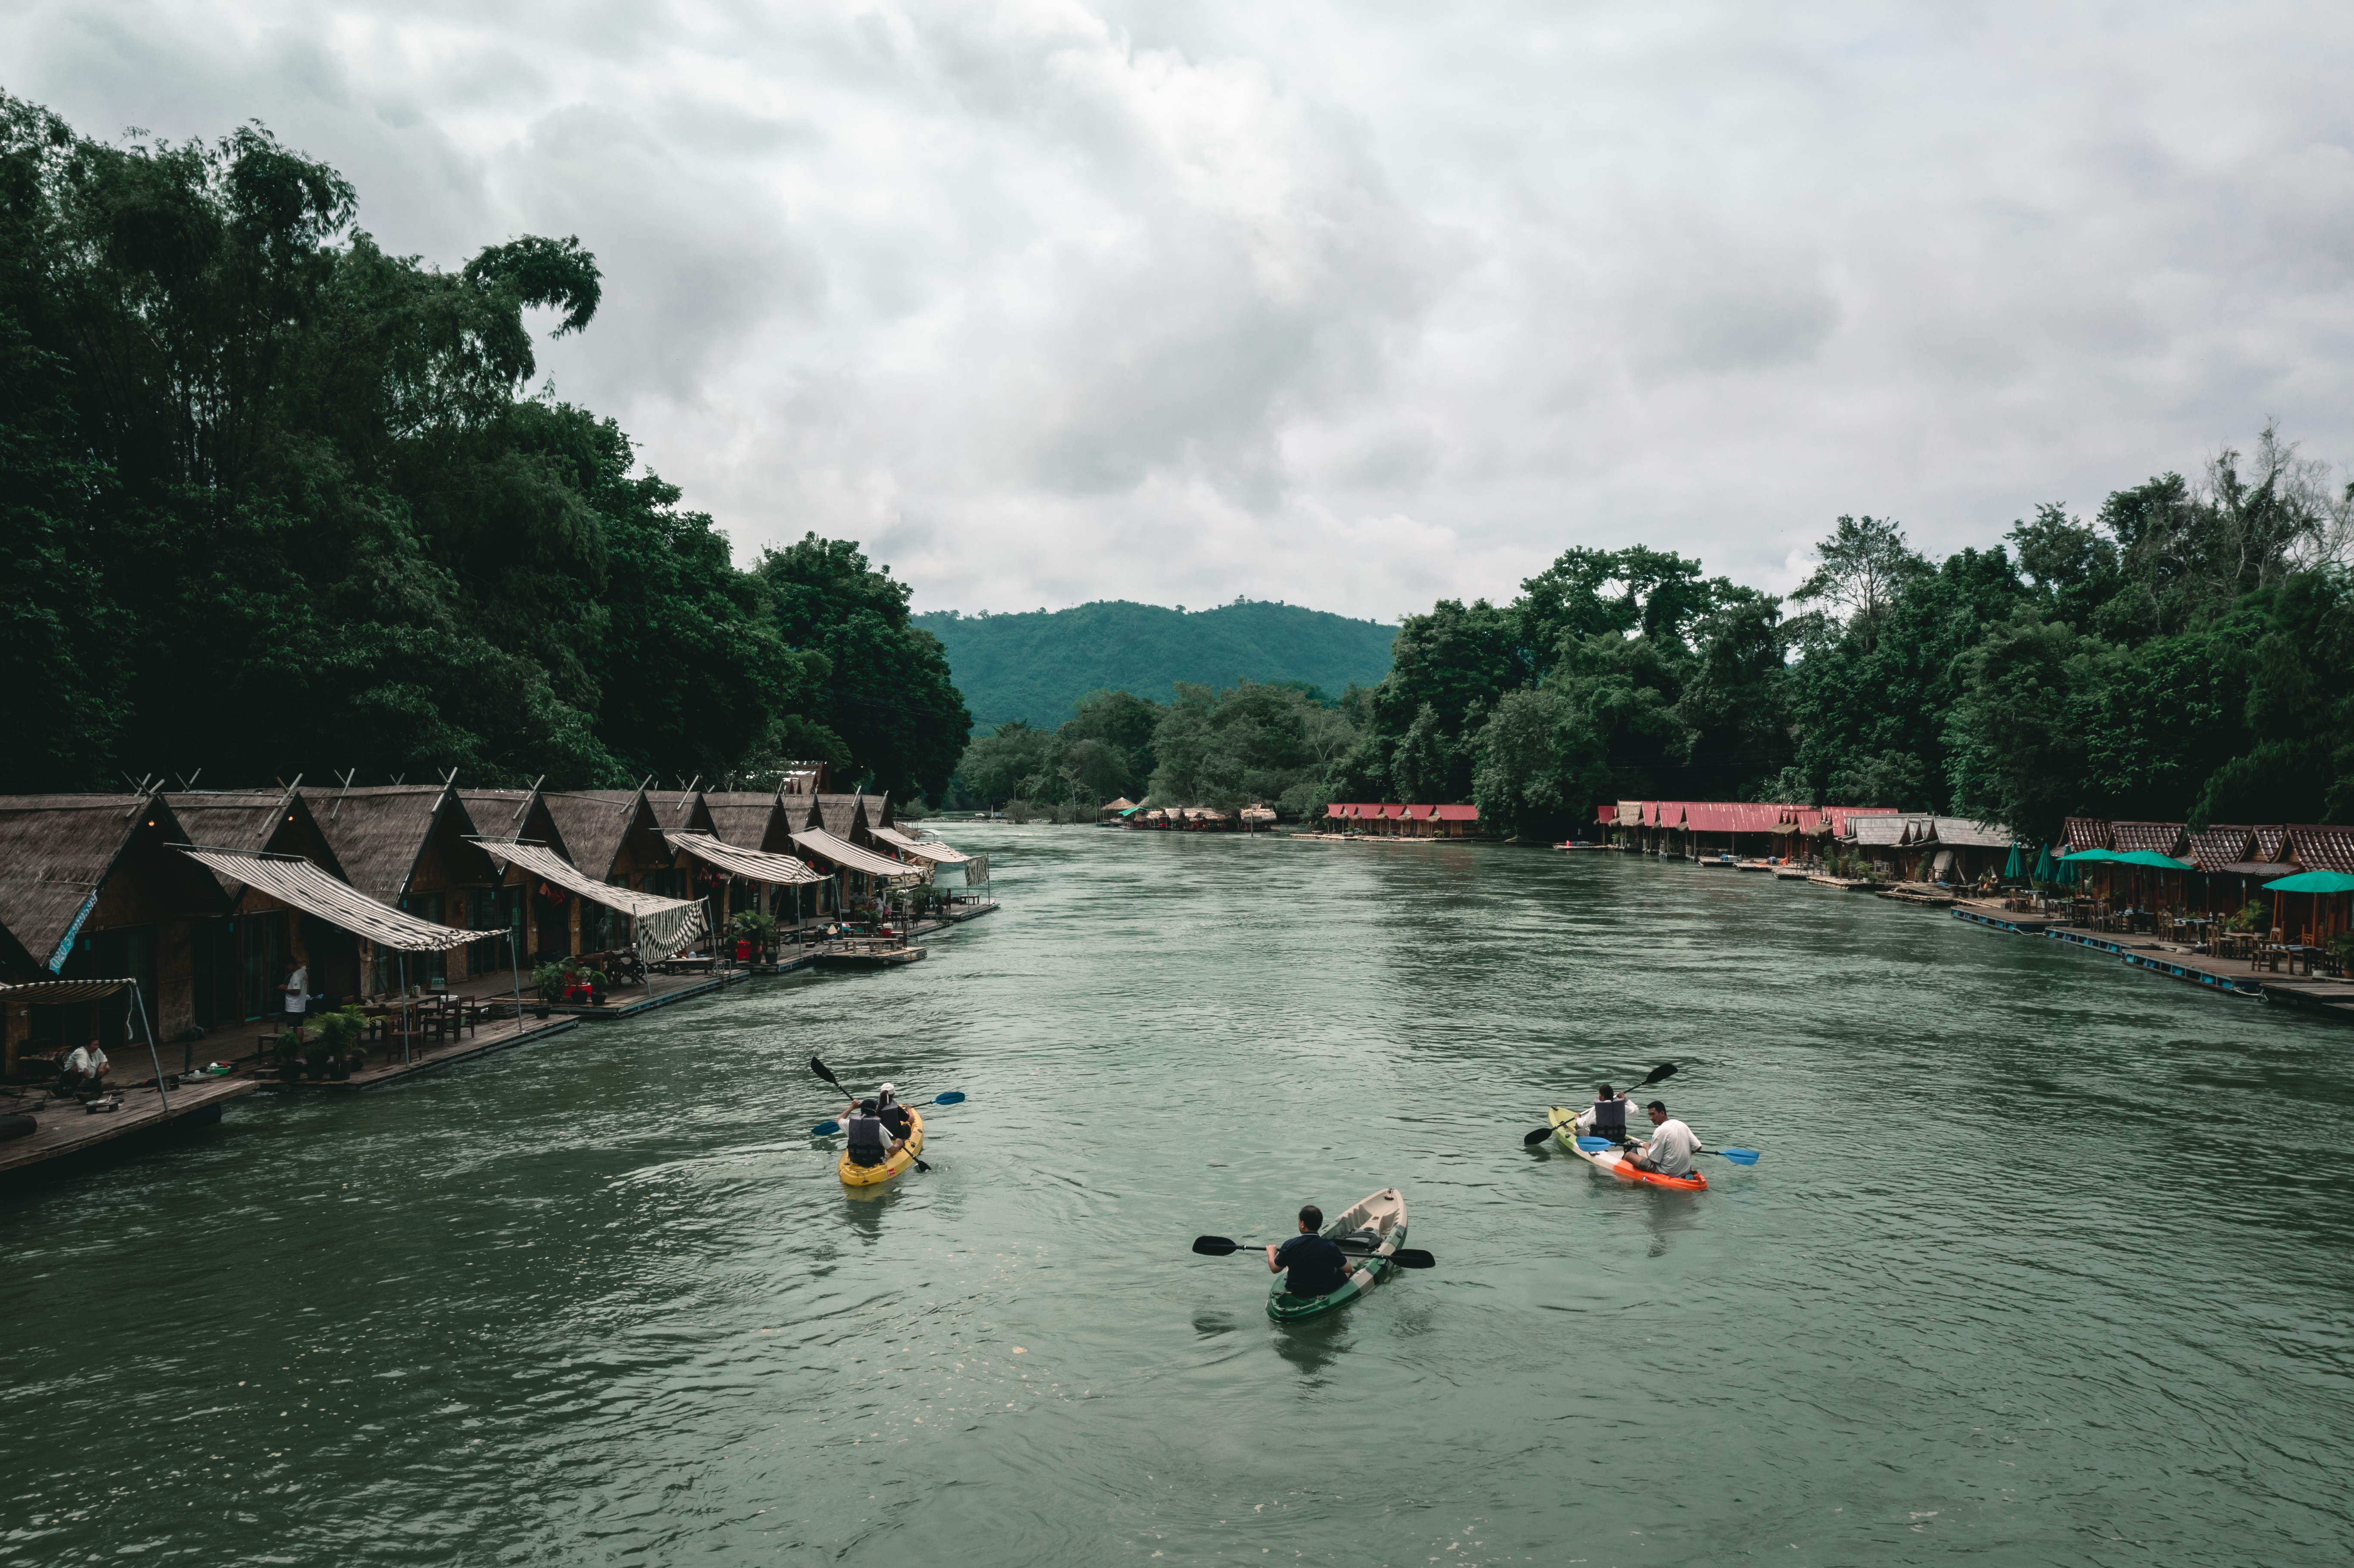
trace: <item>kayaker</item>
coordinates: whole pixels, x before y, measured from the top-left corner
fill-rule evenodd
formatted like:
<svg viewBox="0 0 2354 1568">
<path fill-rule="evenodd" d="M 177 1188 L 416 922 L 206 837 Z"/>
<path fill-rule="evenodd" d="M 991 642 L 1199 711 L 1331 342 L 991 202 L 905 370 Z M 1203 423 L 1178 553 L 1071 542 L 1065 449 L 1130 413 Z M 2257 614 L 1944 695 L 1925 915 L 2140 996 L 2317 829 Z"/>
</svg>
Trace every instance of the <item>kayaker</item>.
<svg viewBox="0 0 2354 1568">
<path fill-rule="evenodd" d="M 910 1134 L 912 1125 L 908 1110 L 897 1100 L 895 1084 L 885 1083 L 880 1086 L 876 1098 L 879 1118 L 893 1138 L 903 1140 Z"/>
<path fill-rule="evenodd" d="M 1654 1099 L 1645 1109 L 1654 1129 L 1650 1139 L 1626 1158 L 1635 1169 L 1672 1176 L 1686 1176 L 1691 1172 L 1691 1156 L 1702 1149 L 1701 1142 L 1684 1122 L 1670 1118 L 1663 1102 Z"/>
<path fill-rule="evenodd" d="M 1627 1111 L 1628 1103 L 1626 1097 L 1616 1094 L 1611 1085 L 1604 1083 L 1597 1087 L 1597 1097 L 1592 1110 L 1591 1136 L 1603 1138 L 1622 1145 L 1627 1139 Z"/>
<path fill-rule="evenodd" d="M 1352 1273 L 1346 1256 L 1337 1245 L 1320 1233 L 1323 1218 L 1320 1208 L 1310 1202 L 1299 1212 L 1299 1234 L 1280 1245 L 1269 1245 L 1267 1250 L 1270 1273 L 1289 1272 L 1285 1288 L 1294 1297 L 1321 1297 L 1340 1288 Z"/>
<path fill-rule="evenodd" d="M 883 1164 L 898 1149 L 900 1140 L 891 1136 L 880 1117 L 876 1101 L 870 1098 L 860 1101 L 846 1108 L 841 1119 L 846 1139 L 846 1156 L 854 1166 L 871 1166 Z"/>
</svg>

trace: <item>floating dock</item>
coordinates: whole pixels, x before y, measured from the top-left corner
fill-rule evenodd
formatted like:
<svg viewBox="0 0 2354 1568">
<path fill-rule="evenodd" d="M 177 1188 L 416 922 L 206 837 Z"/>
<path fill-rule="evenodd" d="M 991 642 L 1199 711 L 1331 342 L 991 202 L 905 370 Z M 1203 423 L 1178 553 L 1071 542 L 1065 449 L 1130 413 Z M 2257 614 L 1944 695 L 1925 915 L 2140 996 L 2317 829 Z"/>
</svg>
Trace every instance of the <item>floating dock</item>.
<svg viewBox="0 0 2354 1568">
<path fill-rule="evenodd" d="M 553 1036 L 578 1027 L 578 1018 L 557 1014 L 545 1021 L 526 1016 L 485 1022 L 472 1033 L 444 1039 L 387 1062 L 374 1061 L 345 1078 L 259 1078 L 254 1085 L 289 1092 L 354 1092 L 375 1088 L 442 1068 L 496 1051 Z M 371 1057 L 382 1053 L 381 1042 L 371 1044 Z"/>
<path fill-rule="evenodd" d="M 260 1085 L 251 1078 L 230 1077 L 168 1086 L 162 1095 L 153 1086 L 115 1091 L 109 1097 L 121 1102 L 116 1111 L 91 1113 L 74 1101 L 45 1101 L 27 1107 L 37 1122 L 37 1130 L 28 1136 L 0 1144 L 0 1178 L 170 1130 L 218 1121 L 227 1102 L 255 1091 Z"/>
<path fill-rule="evenodd" d="M 854 941 L 820 952 L 815 959 L 819 968 L 830 969 L 875 969 L 894 968 L 920 961 L 927 956 L 927 949 L 921 946 L 865 944 Z"/>
</svg>

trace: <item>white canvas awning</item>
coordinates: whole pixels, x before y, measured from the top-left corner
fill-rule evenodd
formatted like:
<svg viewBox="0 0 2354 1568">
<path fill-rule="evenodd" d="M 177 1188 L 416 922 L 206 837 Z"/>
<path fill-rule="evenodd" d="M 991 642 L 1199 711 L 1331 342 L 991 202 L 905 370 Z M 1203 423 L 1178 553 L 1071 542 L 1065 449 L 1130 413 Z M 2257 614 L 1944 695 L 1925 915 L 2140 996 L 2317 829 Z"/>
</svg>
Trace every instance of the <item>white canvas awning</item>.
<svg viewBox="0 0 2354 1568">
<path fill-rule="evenodd" d="M 16 985 L 0 984 L 0 1003 L 16 1002 L 48 1005 L 102 999 L 134 985 L 135 981 L 130 979 L 45 980 Z"/>
<path fill-rule="evenodd" d="M 175 845 L 180 852 L 222 875 L 383 947 L 402 951 L 449 950 L 500 933 L 452 928 L 419 919 L 366 895 L 305 859 L 251 852 Z"/>
<path fill-rule="evenodd" d="M 829 879 L 796 857 L 749 849 L 726 843 L 707 833 L 677 832 L 663 834 L 670 846 L 736 875 L 764 884 L 778 885 L 822 882 Z"/>
<path fill-rule="evenodd" d="M 938 842 L 913 839 L 888 828 L 871 829 L 874 837 L 907 853 L 938 863 L 963 863 L 972 857 Z"/>
<path fill-rule="evenodd" d="M 597 881 L 545 845 L 477 837 L 469 840 L 503 863 L 512 864 L 581 896 L 629 915 L 633 922 L 635 944 L 642 959 L 652 964 L 684 950 L 705 928 L 702 903 L 650 895 Z"/>
<path fill-rule="evenodd" d="M 812 829 L 790 835 L 797 848 L 830 862 L 843 869 L 893 879 L 920 879 L 925 874 L 922 870 L 859 847 L 822 830 Z"/>
</svg>

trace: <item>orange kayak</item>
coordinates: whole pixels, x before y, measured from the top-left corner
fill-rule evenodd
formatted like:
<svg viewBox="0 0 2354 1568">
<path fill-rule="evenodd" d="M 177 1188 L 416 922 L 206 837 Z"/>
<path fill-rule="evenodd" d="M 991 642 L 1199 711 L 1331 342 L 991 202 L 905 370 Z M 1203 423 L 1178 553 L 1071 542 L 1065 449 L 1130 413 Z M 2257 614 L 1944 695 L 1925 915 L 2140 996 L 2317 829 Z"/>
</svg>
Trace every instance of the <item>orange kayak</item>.
<svg viewBox="0 0 2354 1568">
<path fill-rule="evenodd" d="M 1591 1152 L 1577 1145 L 1579 1110 L 1555 1107 L 1549 1109 L 1549 1119 L 1554 1129 L 1556 1142 L 1590 1164 L 1621 1180 L 1680 1191 L 1706 1191 L 1709 1183 L 1698 1171 L 1681 1177 L 1639 1170 L 1626 1161 L 1622 1151 L 1615 1148 Z"/>
</svg>

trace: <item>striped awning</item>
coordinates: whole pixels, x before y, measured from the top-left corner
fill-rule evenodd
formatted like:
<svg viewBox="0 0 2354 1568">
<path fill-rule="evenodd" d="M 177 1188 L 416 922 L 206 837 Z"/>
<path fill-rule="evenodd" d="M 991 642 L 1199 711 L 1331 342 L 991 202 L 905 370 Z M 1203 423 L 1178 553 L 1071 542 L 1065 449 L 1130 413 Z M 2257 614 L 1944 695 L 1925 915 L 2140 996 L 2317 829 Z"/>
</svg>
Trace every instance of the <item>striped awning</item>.
<svg viewBox="0 0 2354 1568">
<path fill-rule="evenodd" d="M 181 853 L 218 874 L 383 947 L 402 951 L 447 950 L 503 933 L 458 929 L 419 919 L 366 895 L 305 859 L 244 851 L 172 845 Z"/>
<path fill-rule="evenodd" d="M 17 1002 L 45 1005 L 99 1000 L 133 986 L 135 982 L 129 979 L 84 979 L 79 980 L 36 981 L 21 984 L 0 984 L 0 1004 Z"/>
<path fill-rule="evenodd" d="M 939 842 L 912 839 L 888 828 L 871 829 L 874 837 L 907 853 L 938 863 L 963 863 L 973 858 Z"/>
<path fill-rule="evenodd" d="M 921 870 L 861 848 L 818 828 L 790 834 L 794 846 L 845 870 L 893 879 L 919 879 L 925 874 Z"/>
<path fill-rule="evenodd" d="M 827 881 L 827 877 L 796 857 L 730 845 L 705 832 L 671 832 L 663 835 L 672 847 L 736 875 L 764 884 L 778 885 Z"/>
<path fill-rule="evenodd" d="M 547 846 L 492 838 L 473 837 L 469 840 L 495 858 L 580 896 L 639 918 L 651 918 L 696 905 L 696 901 L 659 896 L 605 884 L 587 874 Z"/>
</svg>

